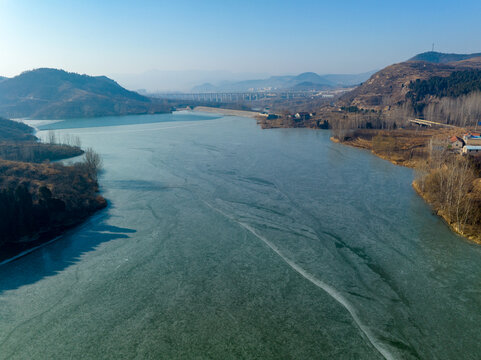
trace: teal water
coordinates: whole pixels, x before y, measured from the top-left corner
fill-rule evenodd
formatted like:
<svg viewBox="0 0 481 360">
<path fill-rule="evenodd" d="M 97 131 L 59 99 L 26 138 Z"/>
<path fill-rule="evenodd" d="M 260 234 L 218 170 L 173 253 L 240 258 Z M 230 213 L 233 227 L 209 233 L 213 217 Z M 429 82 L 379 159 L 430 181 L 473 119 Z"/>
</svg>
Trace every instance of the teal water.
<svg viewBox="0 0 481 360">
<path fill-rule="evenodd" d="M 411 189 L 412 170 L 393 165 L 366 152 L 329 142 L 329 132 L 300 129 L 261 130 L 252 119 L 182 113 L 64 121 L 40 126 L 39 137 L 49 130 L 81 137 L 83 147 L 92 147 L 103 156 L 104 168 L 100 178 L 103 193 L 111 206 L 57 241 L 11 263 L 0 266 L 0 359 L 134 358 L 171 359 L 383 359 L 481 359 L 481 248 L 453 234 Z"/>
</svg>

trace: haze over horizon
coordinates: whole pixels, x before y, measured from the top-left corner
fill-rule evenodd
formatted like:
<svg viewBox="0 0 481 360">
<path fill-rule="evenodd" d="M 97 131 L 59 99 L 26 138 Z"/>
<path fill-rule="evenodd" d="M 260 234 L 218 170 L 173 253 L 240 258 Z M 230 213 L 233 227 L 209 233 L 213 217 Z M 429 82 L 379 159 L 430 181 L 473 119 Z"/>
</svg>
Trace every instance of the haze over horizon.
<svg viewBox="0 0 481 360">
<path fill-rule="evenodd" d="M 101 3 L 91 0 L 80 2 L 49 0 L 43 2 L 0 0 L 0 46 L 4 55 L 0 59 L 0 75 L 9 77 L 34 68 L 49 67 L 93 75 L 122 75 L 141 74 L 154 70 L 178 72 L 197 70 L 207 73 L 231 74 L 233 78 L 245 79 L 244 74 L 274 75 L 297 74 L 308 71 L 324 74 L 333 73 L 361 73 L 382 68 L 390 64 L 408 59 L 418 53 L 430 50 L 433 42 L 437 51 L 455 53 L 472 53 L 481 51 L 477 37 L 477 16 L 481 11 L 481 3 L 469 0 L 463 3 L 463 7 L 456 6 L 455 1 L 406 1 L 402 3 L 379 1 L 345 1 L 341 4 L 332 2 L 301 0 L 295 2 L 281 1 L 205 1 L 201 3 L 192 0 L 168 1 L 105 1 Z"/>
</svg>

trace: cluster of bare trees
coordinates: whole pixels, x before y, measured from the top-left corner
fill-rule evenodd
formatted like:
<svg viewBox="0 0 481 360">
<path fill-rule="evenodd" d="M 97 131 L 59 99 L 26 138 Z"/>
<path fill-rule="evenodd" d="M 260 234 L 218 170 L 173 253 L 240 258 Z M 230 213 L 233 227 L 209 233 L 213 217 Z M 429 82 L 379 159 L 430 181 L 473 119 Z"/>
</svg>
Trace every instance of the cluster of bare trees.
<svg viewBox="0 0 481 360">
<path fill-rule="evenodd" d="M 414 116 L 414 111 L 412 107 L 409 103 L 405 102 L 403 104 L 396 106 L 392 106 L 389 110 L 385 112 L 384 119 L 385 124 L 392 129 L 394 127 L 399 127 L 404 126 L 408 124 L 408 120 Z"/>
<path fill-rule="evenodd" d="M 75 147 L 80 148 L 81 146 L 81 141 L 79 137 L 68 134 L 64 134 L 61 136 L 57 136 L 55 132 L 51 130 L 50 130 L 47 135 L 47 140 L 46 138 L 47 143 L 48 143 L 52 145 L 62 145 Z"/>
<path fill-rule="evenodd" d="M 95 152 L 92 148 L 88 148 L 85 150 L 84 159 L 84 165 L 90 178 L 95 181 L 97 181 L 98 177 L 98 173 L 99 173 L 102 167 L 102 160 L 99 154 Z"/>
<path fill-rule="evenodd" d="M 473 195 L 473 182 L 477 177 L 475 168 L 468 157 L 464 157 L 447 151 L 444 144 L 439 141 L 432 140 L 429 145 L 429 150 L 430 154 L 429 159 L 424 168 L 418 171 L 418 178 L 416 182 L 423 193 L 427 194 L 428 198 L 437 210 L 446 216 L 455 226 L 459 231 L 463 231 L 467 224 L 476 224 L 480 219 L 481 211 L 478 200 Z"/>
<path fill-rule="evenodd" d="M 35 159 L 35 151 L 36 149 L 32 146 L 22 146 L 14 143 L 12 144 L 7 143 L 7 144 L 3 143 L 2 145 L 0 142 L 0 158 L 2 159 L 14 161 L 22 161 L 33 162 Z"/>
<path fill-rule="evenodd" d="M 479 121 L 481 121 L 481 92 L 474 92 L 467 95 L 456 97 L 458 98 L 444 97 L 436 101 L 431 101 L 424 110 L 424 115 L 427 120 L 445 123 L 463 127 L 470 126 L 474 126 Z"/>
<path fill-rule="evenodd" d="M 407 124 L 410 117 L 412 117 L 413 112 L 412 108 L 409 104 L 405 103 L 401 105 L 392 107 L 388 110 L 381 112 L 362 111 L 347 113 L 345 113 L 343 117 L 330 122 L 333 136 L 341 140 L 357 129 L 375 129 L 392 130 Z"/>
</svg>

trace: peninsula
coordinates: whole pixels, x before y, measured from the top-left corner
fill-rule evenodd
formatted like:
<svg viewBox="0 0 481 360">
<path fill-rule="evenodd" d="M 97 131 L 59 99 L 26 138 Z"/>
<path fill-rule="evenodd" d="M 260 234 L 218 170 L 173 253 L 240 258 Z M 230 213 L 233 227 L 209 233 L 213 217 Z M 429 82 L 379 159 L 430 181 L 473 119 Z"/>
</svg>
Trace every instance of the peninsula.
<svg viewBox="0 0 481 360">
<path fill-rule="evenodd" d="M 22 123 L 0 118 L 0 262 L 38 246 L 57 236 L 67 229 L 80 223 L 95 212 L 107 206 L 106 200 L 99 194 L 97 176 L 101 163 L 99 156 L 90 149 L 84 151 L 80 147 L 80 142 L 77 138 L 57 139 L 52 135 L 49 143 L 41 143 L 33 134 L 33 128 Z M 67 166 L 60 163 L 51 163 L 51 161 L 80 155 L 84 154 L 84 160 Z"/>
</svg>

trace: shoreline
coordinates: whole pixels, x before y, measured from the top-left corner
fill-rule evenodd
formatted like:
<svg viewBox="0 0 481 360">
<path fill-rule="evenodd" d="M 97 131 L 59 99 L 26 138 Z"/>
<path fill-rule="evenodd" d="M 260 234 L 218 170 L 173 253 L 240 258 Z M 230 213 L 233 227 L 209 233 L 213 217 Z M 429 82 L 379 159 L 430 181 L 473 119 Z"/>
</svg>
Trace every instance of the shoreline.
<svg viewBox="0 0 481 360">
<path fill-rule="evenodd" d="M 13 247 L 17 247 L 17 249 L 12 249 L 12 244 L 10 244 L 10 254 L 7 254 L 6 257 L 0 256 L 0 266 L 4 265 L 23 257 L 60 239 L 70 231 L 81 227 L 92 220 L 102 216 L 102 211 L 109 207 L 107 202 L 106 205 L 95 210 L 91 213 L 82 218 L 77 221 L 52 229 L 47 230 L 41 233 L 31 236 L 29 240 L 14 244 Z M 7 244 L 0 248 L 0 253 L 4 251 L 3 247 L 9 247 Z"/>
<path fill-rule="evenodd" d="M 103 216 L 102 212 L 106 207 L 96 211 L 97 214 L 94 213 L 82 220 L 77 223 L 70 226 L 60 231 L 61 233 L 57 235 L 52 238 L 48 237 L 48 240 L 35 240 L 38 244 L 19 253 L 11 257 L 8 257 L 4 259 L 0 258 L 0 266 L 2 266 L 12 262 L 25 256 L 37 250 L 47 246 L 59 240 L 75 229 L 79 229 L 91 221 L 92 221 Z"/>
<path fill-rule="evenodd" d="M 411 184 L 412 187 L 418 196 L 422 198 L 425 203 L 429 205 L 435 214 L 443 220 L 452 232 L 461 236 L 467 240 L 478 245 L 481 245 L 481 236 L 473 236 L 466 232 L 461 230 L 453 223 L 450 220 L 447 216 L 438 210 L 433 207 L 433 205 L 426 196 L 424 192 L 420 189 L 415 179 Z M 375 152 L 372 147 L 366 146 L 360 146 L 356 143 L 352 141 L 346 142 L 341 141 L 334 137 L 329 137 L 332 142 L 360 149 L 369 150 L 375 156 L 381 159 L 388 161 L 396 166 L 400 166 L 407 167 L 413 169 L 415 168 L 415 162 L 406 162 L 401 163 L 392 159 L 387 156 L 383 156 Z"/>
<path fill-rule="evenodd" d="M 218 114 L 226 116 L 235 116 L 253 118 L 257 118 L 260 114 L 257 112 L 241 110 L 226 109 L 222 108 L 218 108 L 202 106 L 198 106 L 193 109 L 193 111 Z"/>
<path fill-rule="evenodd" d="M 62 235 L 59 235 L 44 243 L 42 243 L 34 247 L 28 249 L 12 257 L 4 259 L 0 259 L 0 266 L 5 265 L 9 263 L 25 256 L 36 250 L 48 245 L 56 241 L 62 237 Z"/>
<path fill-rule="evenodd" d="M 331 142 L 340 144 L 344 146 L 349 146 L 353 148 L 365 150 L 370 151 L 370 153 L 379 158 L 388 161 L 394 165 L 399 166 L 405 167 L 413 169 L 415 168 L 415 164 L 412 162 L 407 162 L 403 163 L 383 155 L 375 152 L 372 148 L 373 147 L 366 146 L 362 146 L 356 143 L 352 142 L 343 142 L 338 139 L 334 137 L 330 137 Z"/>
<path fill-rule="evenodd" d="M 450 222 L 450 220 L 445 214 L 441 212 L 436 210 L 432 205 L 423 191 L 419 187 L 419 186 L 415 180 L 412 182 L 412 186 L 415 191 L 432 209 L 435 212 L 436 216 L 440 217 L 453 232 L 476 244 L 481 245 L 481 237 L 475 237 L 463 231 L 456 227 L 454 223 Z"/>
</svg>

